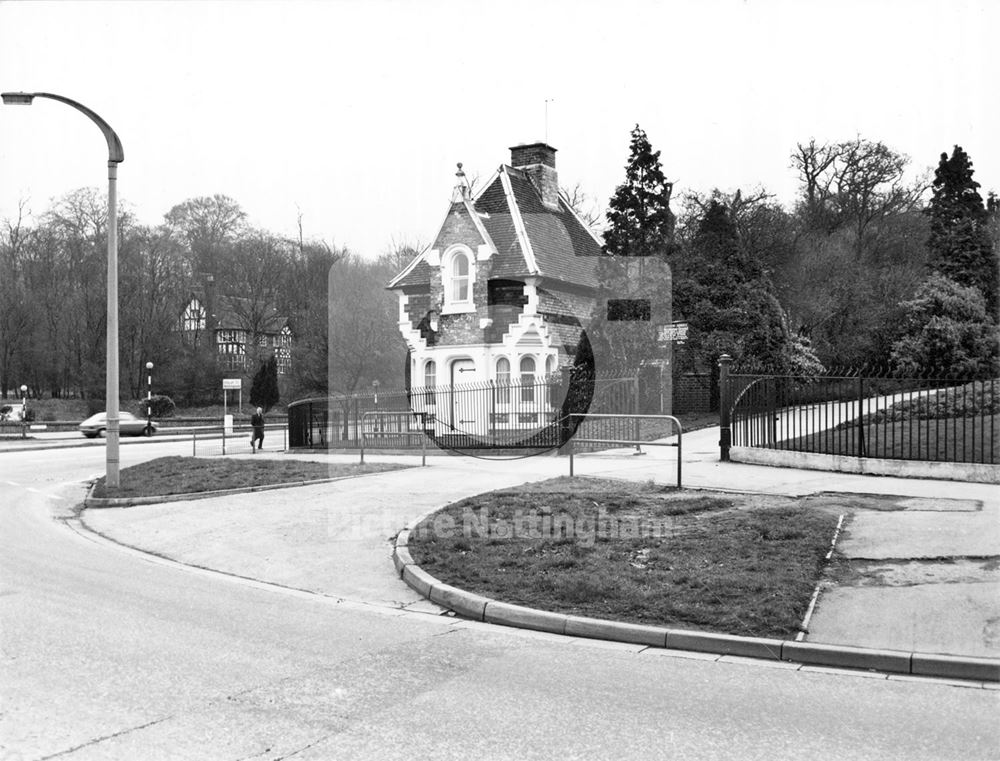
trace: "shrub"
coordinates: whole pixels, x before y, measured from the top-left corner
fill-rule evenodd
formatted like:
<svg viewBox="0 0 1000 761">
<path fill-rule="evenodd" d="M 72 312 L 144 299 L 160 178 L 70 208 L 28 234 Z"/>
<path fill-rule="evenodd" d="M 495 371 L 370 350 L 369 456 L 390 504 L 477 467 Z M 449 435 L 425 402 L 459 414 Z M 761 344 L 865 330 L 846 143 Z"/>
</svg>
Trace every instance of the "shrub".
<svg viewBox="0 0 1000 761">
<path fill-rule="evenodd" d="M 175 412 L 176 406 L 173 400 L 169 396 L 163 395 L 155 395 L 150 398 L 151 417 L 158 418 L 172 417 Z M 141 410 L 144 415 L 146 411 L 146 402 L 143 400 Z"/>
</svg>

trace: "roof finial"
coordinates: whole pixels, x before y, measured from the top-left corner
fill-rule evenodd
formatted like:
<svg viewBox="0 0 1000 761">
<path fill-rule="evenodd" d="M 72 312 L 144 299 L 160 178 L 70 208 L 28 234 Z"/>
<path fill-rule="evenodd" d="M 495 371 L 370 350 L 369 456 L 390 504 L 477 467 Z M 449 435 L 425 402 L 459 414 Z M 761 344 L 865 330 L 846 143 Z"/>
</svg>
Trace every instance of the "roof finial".
<svg viewBox="0 0 1000 761">
<path fill-rule="evenodd" d="M 457 162 L 457 169 L 456 176 L 457 180 L 453 195 L 452 201 L 456 202 L 470 199 L 471 195 L 471 190 L 466 176 L 463 170 L 463 166 L 462 162 Z"/>
</svg>

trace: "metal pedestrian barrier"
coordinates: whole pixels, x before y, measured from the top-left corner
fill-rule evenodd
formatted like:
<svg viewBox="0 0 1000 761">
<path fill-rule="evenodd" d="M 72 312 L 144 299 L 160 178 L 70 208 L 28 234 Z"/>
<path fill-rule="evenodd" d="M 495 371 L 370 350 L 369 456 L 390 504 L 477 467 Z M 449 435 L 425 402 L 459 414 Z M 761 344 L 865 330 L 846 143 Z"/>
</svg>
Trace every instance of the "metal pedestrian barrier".
<svg viewBox="0 0 1000 761">
<path fill-rule="evenodd" d="M 221 425 L 201 426 L 190 429 L 192 448 L 192 456 L 220 456 L 251 453 L 250 442 L 252 427 L 248 425 L 243 425 L 228 427 Z M 281 424 L 265 425 L 265 443 L 269 445 L 261 451 L 287 452 L 287 427 Z M 279 446 L 272 442 L 280 441 Z"/>
<path fill-rule="evenodd" d="M 364 463 L 365 451 L 371 441 L 377 444 L 383 444 L 387 448 L 399 448 L 399 441 L 409 441 L 412 436 L 420 436 L 421 458 L 421 465 L 426 467 L 427 413 L 421 412 L 385 412 L 367 411 L 361 415 L 360 446 L 360 463 Z"/>
<path fill-rule="evenodd" d="M 682 482 L 682 427 L 680 422 L 676 417 L 669 415 L 631 415 L 571 413 L 568 418 L 581 418 L 580 427 L 587 420 L 606 419 L 633 420 L 637 422 L 643 420 L 671 420 L 676 428 L 677 442 L 669 442 L 599 438 L 588 438 L 575 435 L 570 438 L 567 447 L 569 456 L 570 476 L 574 476 L 574 452 L 575 444 L 595 444 L 640 446 L 664 446 L 677 448 L 677 488 L 681 488 Z M 576 432 L 581 432 L 579 427 Z"/>
</svg>

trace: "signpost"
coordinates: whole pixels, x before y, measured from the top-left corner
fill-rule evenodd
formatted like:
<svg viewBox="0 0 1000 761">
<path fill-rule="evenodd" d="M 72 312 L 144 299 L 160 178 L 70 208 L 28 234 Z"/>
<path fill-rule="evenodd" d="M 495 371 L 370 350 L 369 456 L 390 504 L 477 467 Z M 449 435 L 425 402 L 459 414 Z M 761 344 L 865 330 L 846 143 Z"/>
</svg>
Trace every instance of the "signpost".
<svg viewBox="0 0 1000 761">
<path fill-rule="evenodd" d="M 671 324 L 659 326 L 658 340 L 660 343 L 677 342 L 684 342 L 687 338 L 689 324 L 686 322 L 672 322 Z"/>
<path fill-rule="evenodd" d="M 239 405 L 242 409 L 242 378 L 223 378 L 224 411 L 223 453 L 225 455 L 225 436 L 233 436 L 233 417 L 228 412 L 227 401 L 228 403 L 228 390 L 239 390 Z"/>
</svg>

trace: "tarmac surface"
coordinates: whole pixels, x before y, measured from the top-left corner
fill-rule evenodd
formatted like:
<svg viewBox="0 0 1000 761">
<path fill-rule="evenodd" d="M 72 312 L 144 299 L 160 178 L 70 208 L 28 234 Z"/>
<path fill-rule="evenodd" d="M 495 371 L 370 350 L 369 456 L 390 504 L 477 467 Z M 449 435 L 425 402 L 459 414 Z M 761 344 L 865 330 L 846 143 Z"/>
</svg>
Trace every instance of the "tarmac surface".
<svg viewBox="0 0 1000 761">
<path fill-rule="evenodd" d="M 842 500 L 846 521 L 836 548 L 847 560 L 836 581 L 825 580 L 808 627 L 807 642 L 966 656 L 1000 657 L 1000 489 L 990 484 L 845 474 L 722 462 L 718 461 L 718 427 L 684 434 L 683 487 L 798 496 L 828 492 L 832 501 Z M 310 486 L 153 505 L 87 510 L 82 517 L 86 526 L 112 540 L 187 564 L 361 603 L 435 613 L 444 612 L 400 581 L 391 559 L 393 537 L 408 523 L 455 500 L 491 490 L 569 474 L 568 458 L 551 456 L 498 460 L 441 455 L 427 457 L 427 467 L 419 467 L 420 456 L 367 454 L 366 461 L 416 465 L 409 469 Z M 641 456 L 630 448 L 576 456 L 575 474 L 676 484 L 676 448 L 645 447 Z M 255 457 L 293 457 L 333 463 L 356 462 L 359 455 L 265 453 Z M 891 500 L 867 500 L 857 495 L 885 495 Z"/>
</svg>

